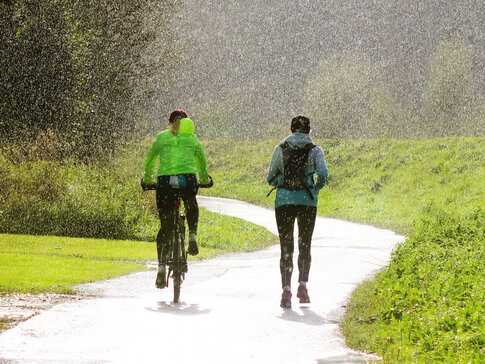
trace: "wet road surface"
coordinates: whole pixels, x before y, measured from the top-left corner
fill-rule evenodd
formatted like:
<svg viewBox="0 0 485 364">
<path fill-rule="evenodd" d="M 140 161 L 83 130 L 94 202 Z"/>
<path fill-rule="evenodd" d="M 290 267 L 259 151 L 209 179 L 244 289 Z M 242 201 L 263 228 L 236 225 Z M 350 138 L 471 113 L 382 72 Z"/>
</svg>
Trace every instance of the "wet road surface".
<svg viewBox="0 0 485 364">
<path fill-rule="evenodd" d="M 312 264 L 308 286 L 311 304 L 300 305 L 294 292 L 292 310 L 284 310 L 279 307 L 281 293 L 279 269 L 279 246 L 252 253 L 227 255 L 211 260 L 190 263 L 187 277 L 183 284 L 180 304 L 172 304 L 173 290 L 158 290 L 154 289 L 155 271 L 140 272 L 110 280 L 84 285 L 82 289 L 96 294 L 97 298 L 60 304 L 0 335 L 0 361 L 64 363 L 146 363 L 150 362 L 179 363 L 324 363 L 363 362 L 372 358 L 356 354 L 344 346 L 338 325 L 343 313 L 343 306 L 356 285 L 385 265 L 395 244 L 405 238 L 390 231 L 333 219 L 317 218 L 312 247 Z M 199 204 L 209 210 L 242 218 L 261 225 L 276 234 L 274 211 L 233 200 L 199 197 Z M 292 282 L 296 288 L 297 271 Z"/>
</svg>

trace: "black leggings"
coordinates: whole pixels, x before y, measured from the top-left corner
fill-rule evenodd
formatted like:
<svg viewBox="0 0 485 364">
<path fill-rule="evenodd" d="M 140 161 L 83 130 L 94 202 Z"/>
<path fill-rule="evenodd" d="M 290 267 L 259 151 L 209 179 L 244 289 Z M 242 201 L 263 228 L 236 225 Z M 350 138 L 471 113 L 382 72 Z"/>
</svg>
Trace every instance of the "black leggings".
<svg viewBox="0 0 485 364">
<path fill-rule="evenodd" d="M 197 233 L 199 212 L 198 204 L 196 198 L 197 190 L 198 192 L 197 181 L 195 175 L 185 175 L 187 179 L 187 188 L 183 189 L 173 189 L 168 183 L 168 179 L 163 176 L 159 177 L 157 190 L 156 191 L 156 200 L 161 226 L 157 236 L 157 251 L 159 263 L 161 261 L 162 249 L 167 243 L 172 231 L 173 225 L 173 212 L 175 208 L 175 202 L 178 195 L 182 198 L 184 204 L 187 221 L 189 229 L 189 232 Z"/>
<path fill-rule="evenodd" d="M 297 220 L 299 233 L 298 242 L 299 253 L 298 257 L 299 281 L 308 281 L 309 272 L 311 263 L 311 256 L 310 252 L 312 235 L 314 228 L 317 208 L 312 206 L 298 205 L 285 205 L 275 208 L 276 220 L 279 234 L 281 249 L 280 268 L 282 279 L 282 287 L 291 286 L 291 278 L 293 267 L 294 237 L 293 238 L 295 218 Z"/>
</svg>

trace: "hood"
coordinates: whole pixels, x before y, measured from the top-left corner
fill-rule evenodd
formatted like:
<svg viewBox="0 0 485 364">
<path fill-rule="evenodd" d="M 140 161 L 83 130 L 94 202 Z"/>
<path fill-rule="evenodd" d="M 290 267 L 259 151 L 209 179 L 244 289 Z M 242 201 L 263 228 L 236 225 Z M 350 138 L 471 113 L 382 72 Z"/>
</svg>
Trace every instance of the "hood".
<svg viewBox="0 0 485 364">
<path fill-rule="evenodd" d="M 290 135 L 281 142 L 288 142 L 288 144 L 292 147 L 301 147 L 307 144 L 313 143 L 312 142 L 312 140 L 309 134 L 303 133 L 298 133 L 298 132 Z"/>
<path fill-rule="evenodd" d="M 194 124 L 192 120 L 187 118 L 184 118 L 180 120 L 179 134 L 193 134 L 195 129 L 195 128 Z"/>
</svg>

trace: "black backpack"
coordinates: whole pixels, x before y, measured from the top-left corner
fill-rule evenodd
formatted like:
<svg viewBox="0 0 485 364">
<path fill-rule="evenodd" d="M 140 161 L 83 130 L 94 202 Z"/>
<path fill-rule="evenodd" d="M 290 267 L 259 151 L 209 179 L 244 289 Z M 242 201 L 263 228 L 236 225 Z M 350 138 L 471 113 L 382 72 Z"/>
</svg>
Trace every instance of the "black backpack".
<svg viewBox="0 0 485 364">
<path fill-rule="evenodd" d="M 307 175 L 306 170 L 309 152 L 316 146 L 314 144 L 310 143 L 298 148 L 291 148 L 287 142 L 280 144 L 283 154 L 283 163 L 284 167 L 283 178 L 284 184 L 275 188 L 281 187 L 285 189 L 293 191 L 306 189 L 309 194 L 310 198 L 314 199 L 313 195 L 310 193 L 308 183 L 308 173 Z M 273 179 L 280 175 L 278 174 Z M 273 191 L 273 188 L 268 195 Z"/>
</svg>

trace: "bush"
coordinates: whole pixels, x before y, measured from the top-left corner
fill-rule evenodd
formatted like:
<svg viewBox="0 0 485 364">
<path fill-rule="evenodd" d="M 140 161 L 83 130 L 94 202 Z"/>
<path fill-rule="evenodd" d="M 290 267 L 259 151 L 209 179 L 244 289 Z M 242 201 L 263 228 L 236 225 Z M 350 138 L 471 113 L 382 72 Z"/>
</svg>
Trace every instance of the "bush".
<svg viewBox="0 0 485 364">
<path fill-rule="evenodd" d="M 35 161 L 18 163 L 0 155 L 1 160 L 0 171 L 0 233 L 28 234 L 123 239 L 144 239 L 152 240 L 156 235 L 152 228 L 146 228 L 153 219 L 153 215 L 149 215 L 148 210 L 149 202 L 140 193 L 137 183 L 100 165 L 77 165 L 72 162 Z"/>
</svg>

